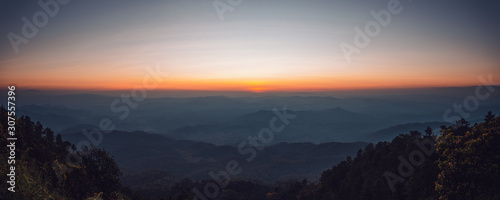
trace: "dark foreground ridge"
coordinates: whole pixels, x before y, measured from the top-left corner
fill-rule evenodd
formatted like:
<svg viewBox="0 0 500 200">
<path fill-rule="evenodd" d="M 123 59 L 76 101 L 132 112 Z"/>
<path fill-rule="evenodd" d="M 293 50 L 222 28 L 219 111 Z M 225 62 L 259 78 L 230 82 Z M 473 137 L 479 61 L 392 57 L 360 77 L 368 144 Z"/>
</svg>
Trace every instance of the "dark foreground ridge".
<svg viewBox="0 0 500 200">
<path fill-rule="evenodd" d="M 246 168 L 247 172 L 256 170 L 254 178 L 234 177 L 227 186 L 220 190 L 214 199 L 229 200 L 268 200 L 368 199 L 500 199 L 500 191 L 496 190 L 500 182 L 500 118 L 489 113 L 482 123 L 471 125 L 466 120 L 460 120 L 448 127 L 443 126 L 438 136 L 427 130 L 425 134 L 415 131 L 397 136 L 392 141 L 366 145 L 363 150 L 359 150 L 354 158 L 349 157 L 323 172 L 318 182 L 282 179 L 266 184 L 260 176 L 277 173 L 266 169 L 258 170 L 258 166 L 275 165 L 271 162 L 280 157 L 284 159 L 290 156 L 290 160 L 299 158 L 282 152 L 304 153 L 304 157 L 322 156 L 326 151 L 335 151 L 349 147 L 342 143 L 330 143 L 319 145 L 305 143 L 289 144 L 285 143 L 269 146 L 269 152 L 262 154 L 262 163 L 255 164 L 254 168 Z M 33 122 L 29 117 L 24 116 L 16 119 L 16 179 L 15 193 L 6 189 L 11 185 L 6 181 L 1 182 L 0 198 L 6 199 L 203 199 L 192 192 L 193 187 L 202 190 L 211 180 L 195 176 L 193 172 L 179 175 L 177 170 L 168 171 L 160 168 L 134 171 L 138 164 L 131 159 L 130 166 L 121 168 L 129 175 L 121 176 L 122 172 L 108 152 L 107 148 L 122 162 L 127 162 L 126 156 L 131 153 L 119 147 L 120 142 L 126 142 L 127 138 L 134 134 L 125 132 L 121 141 L 108 142 L 105 150 L 95 148 L 75 152 L 76 147 L 37 122 Z M 218 146 L 187 141 L 177 141 L 165 137 L 141 133 L 156 139 L 159 147 L 170 140 L 172 147 L 168 151 L 177 152 L 184 144 L 184 154 L 169 154 L 163 151 L 156 155 L 173 156 L 172 160 L 181 159 L 202 162 L 198 158 L 208 158 L 202 156 L 203 149 L 208 154 L 233 150 L 231 146 Z M 0 174 L 10 173 L 7 162 L 9 153 L 7 137 L 7 111 L 1 107 L 0 112 L 1 155 Z M 136 145 L 139 154 L 155 155 L 159 148 L 151 148 L 147 153 L 144 146 Z M 304 162 L 297 161 L 298 165 L 307 166 L 308 162 L 314 163 L 314 159 Z M 68 155 L 77 155 L 81 160 L 68 159 Z M 123 183 L 133 185 L 133 189 L 126 188 Z M 153 156 L 149 159 L 164 159 Z M 187 155 L 189 148 L 195 149 Z M 273 157 L 277 152 L 279 157 Z M 209 159 L 203 165 L 210 163 Z"/>
</svg>

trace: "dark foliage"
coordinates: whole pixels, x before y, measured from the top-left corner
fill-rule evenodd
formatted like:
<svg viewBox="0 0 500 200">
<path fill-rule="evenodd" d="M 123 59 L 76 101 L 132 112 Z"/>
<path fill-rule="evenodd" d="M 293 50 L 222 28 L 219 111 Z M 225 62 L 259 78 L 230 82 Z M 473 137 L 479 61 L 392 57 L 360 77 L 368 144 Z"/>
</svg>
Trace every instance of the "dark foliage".
<svg viewBox="0 0 500 200">
<path fill-rule="evenodd" d="M 119 181 L 120 171 L 113 158 L 103 150 L 94 148 L 89 149 L 83 152 L 75 152 L 76 147 L 67 141 L 63 141 L 61 135 L 54 136 L 54 132 L 49 128 L 44 127 L 38 122 L 34 122 L 27 116 L 22 116 L 16 119 L 15 132 L 17 137 L 16 146 L 16 182 L 15 193 L 7 191 L 8 184 L 4 181 L 0 182 L 0 187 L 5 188 L 0 191 L 1 199 L 85 199 L 91 197 L 98 197 L 104 199 L 116 199 L 124 197 L 128 195 L 133 196 L 132 192 L 122 187 Z M 6 147 L 7 143 L 7 121 L 8 113 L 3 107 L 0 110 L 0 128 L 1 146 Z M 0 174 L 7 174 L 9 165 L 5 162 L 9 153 L 8 148 L 0 148 L 0 154 L 2 158 L 0 164 Z M 68 159 L 70 152 L 75 154 L 80 161 Z"/>
<path fill-rule="evenodd" d="M 226 186 L 220 187 L 216 198 L 206 199 L 231 200 L 323 200 L 400 199 L 416 200 L 439 199 L 500 199 L 500 192 L 497 188 L 500 184 L 500 117 L 495 117 L 491 112 L 484 118 L 485 122 L 472 126 L 464 118 L 447 127 L 443 126 L 439 137 L 433 134 L 431 127 L 424 130 L 424 134 L 418 131 L 411 131 L 407 134 L 401 134 L 389 142 L 370 143 L 364 149 L 360 149 L 354 158 L 350 157 L 322 173 L 319 183 L 310 183 L 306 180 L 300 181 L 291 181 L 268 184 L 234 177 Z M 113 158 L 105 150 L 93 148 L 82 151 L 75 151 L 75 146 L 65 140 L 59 135 L 54 136 L 54 132 L 38 123 L 34 123 L 27 115 L 16 119 L 16 131 L 18 139 L 16 143 L 16 179 L 17 177 L 16 193 L 11 193 L 4 190 L 0 191 L 0 197 L 6 199 L 144 199 L 144 195 L 154 199 L 181 200 L 197 198 L 193 188 L 203 192 L 206 185 L 214 182 L 210 180 L 196 181 L 172 177 L 167 171 L 151 171 L 146 174 L 137 174 L 126 178 L 125 182 L 145 183 L 158 176 L 166 177 L 145 188 L 137 187 L 135 192 L 123 187 L 119 179 L 121 173 Z M 7 112 L 3 107 L 0 111 L 0 134 L 2 146 L 7 145 Z M 0 148 L 1 160 L 7 160 L 8 148 Z M 71 153 L 77 154 L 81 161 L 76 163 L 66 157 Z M 0 173 L 7 174 L 7 162 L 0 162 Z M 9 186 L 3 181 L 0 186 L 5 189 Z"/>
</svg>

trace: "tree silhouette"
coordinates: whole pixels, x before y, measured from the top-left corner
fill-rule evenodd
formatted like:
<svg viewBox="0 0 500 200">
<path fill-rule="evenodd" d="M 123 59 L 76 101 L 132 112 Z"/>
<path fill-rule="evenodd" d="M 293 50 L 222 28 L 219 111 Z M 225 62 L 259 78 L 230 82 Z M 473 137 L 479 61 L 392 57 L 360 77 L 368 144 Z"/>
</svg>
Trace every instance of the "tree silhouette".
<svg viewBox="0 0 500 200">
<path fill-rule="evenodd" d="M 113 158 L 108 153 L 103 150 L 94 148 L 88 153 L 84 155 L 79 153 L 82 158 L 82 162 L 77 166 L 66 162 L 69 148 L 74 150 L 75 146 L 68 142 L 63 140 L 60 134 L 54 137 L 54 132 L 49 128 L 44 127 L 41 123 L 31 121 L 30 117 L 26 116 L 22 116 L 16 119 L 16 151 L 16 193 L 6 191 L 6 189 L 0 190 L 0 199 L 86 199 L 97 194 L 102 194 L 102 199 L 117 199 L 116 192 L 123 191 L 127 191 L 119 181 L 120 171 Z M 0 142 L 3 147 L 7 146 L 7 123 L 8 113 L 3 107 L 0 110 Z M 6 161 L 9 154 L 6 148 L 0 148 L 0 156 L 2 161 Z M 0 174 L 6 174 L 9 167 L 6 162 L 0 162 Z M 135 196 L 131 191 L 126 192 L 135 199 L 143 199 L 139 196 Z M 0 185 L 3 189 L 8 187 L 6 181 L 1 181 Z"/>
<path fill-rule="evenodd" d="M 463 126 L 453 126 L 443 130 L 443 134 L 439 137 L 436 151 L 440 154 L 438 164 L 441 171 L 439 174 L 436 189 L 440 195 L 440 199 L 446 200 L 451 199 L 500 199 L 500 193 L 497 188 L 500 184 L 500 145 L 500 118 L 492 118 L 493 114 L 489 113 L 485 118 L 485 123 L 478 124 L 469 129 L 462 120 L 456 123 Z"/>
</svg>

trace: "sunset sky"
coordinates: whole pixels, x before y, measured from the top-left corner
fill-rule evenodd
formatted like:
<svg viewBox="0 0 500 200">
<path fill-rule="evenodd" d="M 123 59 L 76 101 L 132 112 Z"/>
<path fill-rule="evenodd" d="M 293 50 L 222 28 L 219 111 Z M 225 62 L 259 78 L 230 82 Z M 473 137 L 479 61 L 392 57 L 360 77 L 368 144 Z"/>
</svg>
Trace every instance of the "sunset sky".
<svg viewBox="0 0 500 200">
<path fill-rule="evenodd" d="M 499 7 L 495 1 L 479 1 L 451 0 L 436 1 L 424 0 L 401 0 L 402 13 L 392 15 L 391 22 L 358 54 L 354 54 L 349 64 L 339 46 L 343 42 L 354 45 L 355 26 L 364 30 L 365 24 L 374 20 L 369 11 L 387 9 L 388 0 L 246 0 L 240 5 L 232 6 L 233 11 L 224 13 L 224 20 L 220 19 L 211 0 L 100 1 L 96 0 L 82 1 L 73 0 L 65 5 L 59 5 L 59 9 L 28 43 L 18 45 L 19 50 L 16 54 L 7 35 L 11 32 L 22 36 L 23 16 L 32 22 L 34 13 L 43 10 L 36 1 L 19 1 L 9 0 L 0 2 L 1 37 L 0 42 L 0 85 L 14 84 L 19 87 L 33 89 L 70 89 L 101 90 L 130 89 L 142 84 L 143 78 L 148 75 L 147 68 L 159 67 L 165 76 L 157 89 L 194 90 L 224 90 L 262 92 L 269 91 L 315 91 L 355 89 L 460 86 L 478 85 L 477 76 L 492 74 L 495 80 L 500 80 Z"/>
</svg>

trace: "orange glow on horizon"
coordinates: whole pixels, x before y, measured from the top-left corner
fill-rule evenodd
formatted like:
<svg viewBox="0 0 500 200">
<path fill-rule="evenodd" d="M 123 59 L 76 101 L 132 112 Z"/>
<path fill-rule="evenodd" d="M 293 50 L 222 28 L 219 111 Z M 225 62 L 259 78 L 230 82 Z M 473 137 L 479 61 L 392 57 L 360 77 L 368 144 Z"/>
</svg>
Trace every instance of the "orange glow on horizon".
<svg viewBox="0 0 500 200">
<path fill-rule="evenodd" d="M 256 93 L 275 92 L 297 92 L 301 91 L 308 92 L 314 92 L 338 90 L 381 89 L 417 88 L 436 87 L 453 87 L 472 86 L 481 84 L 477 80 L 465 81 L 459 81 L 455 79 L 448 79 L 444 78 L 431 80 L 421 80 L 408 78 L 400 79 L 396 78 L 380 77 L 335 78 L 316 77 L 288 79 L 254 79 L 209 79 L 203 80 L 195 79 L 166 77 L 152 90 L 174 90 L 207 91 L 243 91 Z M 4 85 L 14 84 L 21 88 L 53 90 L 95 90 L 99 91 L 112 90 L 128 90 L 143 86 L 142 78 L 121 78 L 112 80 L 108 79 L 84 80 L 80 80 L 76 79 L 72 81 L 68 80 L 49 81 L 41 80 L 19 81 L 19 84 L 2 81 Z M 148 84 L 154 84 L 153 81 Z"/>
</svg>

